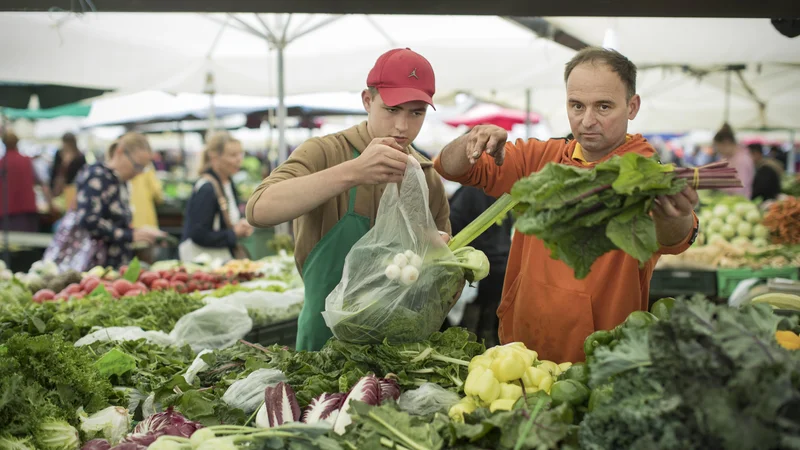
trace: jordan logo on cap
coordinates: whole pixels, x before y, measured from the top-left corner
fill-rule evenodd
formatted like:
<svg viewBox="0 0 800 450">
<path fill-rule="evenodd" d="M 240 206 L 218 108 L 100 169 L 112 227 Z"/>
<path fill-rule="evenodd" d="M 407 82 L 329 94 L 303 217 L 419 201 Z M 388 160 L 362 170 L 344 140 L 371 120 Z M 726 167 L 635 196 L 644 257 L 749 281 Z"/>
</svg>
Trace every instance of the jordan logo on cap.
<svg viewBox="0 0 800 450">
<path fill-rule="evenodd" d="M 409 75 L 408 78 L 415 77 L 413 78 L 419 79 L 419 78 L 416 73 L 416 69 L 415 67 Z"/>
</svg>

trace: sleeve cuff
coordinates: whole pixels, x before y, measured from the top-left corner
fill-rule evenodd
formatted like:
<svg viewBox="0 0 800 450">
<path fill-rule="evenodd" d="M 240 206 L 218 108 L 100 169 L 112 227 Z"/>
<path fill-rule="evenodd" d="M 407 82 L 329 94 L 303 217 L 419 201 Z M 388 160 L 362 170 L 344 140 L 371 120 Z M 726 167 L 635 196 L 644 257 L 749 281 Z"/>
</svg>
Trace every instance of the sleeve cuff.
<svg viewBox="0 0 800 450">
<path fill-rule="evenodd" d="M 693 224 L 692 229 L 688 235 L 680 242 L 674 245 L 668 246 L 661 246 L 658 253 L 664 255 L 676 255 L 684 252 L 693 244 L 699 231 L 699 220 L 696 214 L 693 211 Z"/>
</svg>

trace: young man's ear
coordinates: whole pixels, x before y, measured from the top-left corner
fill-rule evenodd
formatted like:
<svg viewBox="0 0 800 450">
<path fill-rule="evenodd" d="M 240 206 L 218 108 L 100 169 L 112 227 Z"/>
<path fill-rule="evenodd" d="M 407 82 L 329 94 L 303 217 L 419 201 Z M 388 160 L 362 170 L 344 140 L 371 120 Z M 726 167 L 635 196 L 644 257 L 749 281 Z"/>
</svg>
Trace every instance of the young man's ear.
<svg viewBox="0 0 800 450">
<path fill-rule="evenodd" d="M 369 90 L 370 89 L 364 89 L 362 92 L 362 104 L 366 112 L 369 113 L 371 108 L 372 102 L 372 95 Z"/>
</svg>

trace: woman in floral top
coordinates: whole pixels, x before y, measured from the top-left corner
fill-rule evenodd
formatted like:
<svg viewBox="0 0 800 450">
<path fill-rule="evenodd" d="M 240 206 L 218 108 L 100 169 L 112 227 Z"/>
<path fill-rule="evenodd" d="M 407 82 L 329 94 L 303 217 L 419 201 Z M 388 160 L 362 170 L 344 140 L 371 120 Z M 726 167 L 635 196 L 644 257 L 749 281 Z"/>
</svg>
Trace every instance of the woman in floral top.
<svg viewBox="0 0 800 450">
<path fill-rule="evenodd" d="M 145 242 L 150 244 L 165 233 L 153 228 L 131 228 L 132 215 L 126 182 L 142 172 L 151 161 L 152 154 L 148 141 L 143 135 L 136 133 L 128 133 L 119 139 L 111 151 L 109 160 L 104 163 L 93 164 L 82 169 L 76 180 L 77 190 L 77 198 L 76 213 L 79 226 L 87 230 L 92 237 L 105 242 L 107 250 L 107 259 L 104 265 L 117 268 L 128 263 L 133 257 L 132 242 Z"/>
</svg>

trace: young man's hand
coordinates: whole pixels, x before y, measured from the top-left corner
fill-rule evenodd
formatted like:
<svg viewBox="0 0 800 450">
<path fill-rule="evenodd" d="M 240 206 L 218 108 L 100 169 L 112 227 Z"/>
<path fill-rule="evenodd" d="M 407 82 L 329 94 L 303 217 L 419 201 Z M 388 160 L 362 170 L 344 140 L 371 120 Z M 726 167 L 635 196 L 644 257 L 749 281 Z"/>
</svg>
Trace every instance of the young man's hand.
<svg viewBox="0 0 800 450">
<path fill-rule="evenodd" d="M 348 162 L 353 169 L 356 185 L 371 185 L 395 183 L 401 182 L 405 173 L 408 157 L 403 148 L 392 138 L 375 138 L 358 157 Z"/>
</svg>

